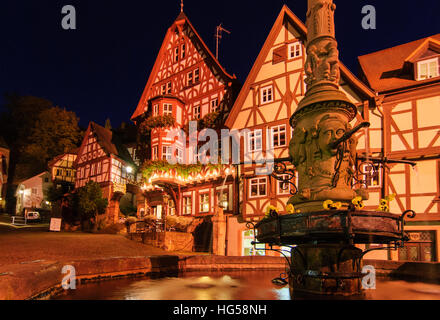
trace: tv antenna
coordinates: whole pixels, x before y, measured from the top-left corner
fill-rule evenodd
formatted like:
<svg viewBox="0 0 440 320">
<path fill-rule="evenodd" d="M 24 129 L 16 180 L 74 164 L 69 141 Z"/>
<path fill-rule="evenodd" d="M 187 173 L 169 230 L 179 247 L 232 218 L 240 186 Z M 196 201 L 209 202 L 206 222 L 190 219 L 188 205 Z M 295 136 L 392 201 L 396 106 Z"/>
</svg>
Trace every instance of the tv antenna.
<svg viewBox="0 0 440 320">
<path fill-rule="evenodd" d="M 220 25 L 216 27 L 216 32 L 215 36 L 216 40 L 216 58 L 218 61 L 219 49 L 219 45 L 220 41 L 222 38 L 222 33 L 225 32 L 228 34 L 231 34 L 231 32 L 224 28 L 223 27 L 222 23 L 220 23 Z"/>
</svg>

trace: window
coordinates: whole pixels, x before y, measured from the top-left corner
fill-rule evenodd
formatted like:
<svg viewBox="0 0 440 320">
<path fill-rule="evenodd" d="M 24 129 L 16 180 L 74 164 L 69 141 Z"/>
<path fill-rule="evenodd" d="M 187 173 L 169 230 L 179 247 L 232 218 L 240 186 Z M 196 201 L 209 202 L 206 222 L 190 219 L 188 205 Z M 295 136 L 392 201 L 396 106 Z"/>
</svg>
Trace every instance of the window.
<svg viewBox="0 0 440 320">
<path fill-rule="evenodd" d="M 370 164 L 364 164 L 360 166 L 361 175 L 360 177 L 362 182 L 362 187 L 371 188 L 377 188 L 381 187 L 382 181 L 382 168 L 380 164 L 372 164 L 368 163 Z"/>
<path fill-rule="evenodd" d="M 39 192 L 38 191 L 37 188 L 32 188 L 31 191 L 32 194 L 35 195 Z"/>
<path fill-rule="evenodd" d="M 153 107 L 153 116 L 158 116 L 159 114 L 159 104 L 155 104 Z"/>
<path fill-rule="evenodd" d="M 191 72 L 190 71 L 187 75 L 187 85 L 189 86 L 193 84 L 193 73 Z"/>
<path fill-rule="evenodd" d="M 199 82 L 200 78 L 200 73 L 199 68 L 198 68 L 194 70 L 194 82 L 197 83 Z"/>
<path fill-rule="evenodd" d="M 250 198 L 267 196 L 267 178 L 265 177 L 263 178 L 255 178 L 250 180 Z"/>
<path fill-rule="evenodd" d="M 209 193 L 205 193 L 207 194 L 201 194 L 200 197 L 200 212 L 205 213 L 209 212 L 210 208 Z"/>
<path fill-rule="evenodd" d="M 181 49 L 181 58 L 184 59 L 186 54 L 186 49 L 185 44 L 182 44 Z"/>
<path fill-rule="evenodd" d="M 229 210 L 229 191 L 226 189 L 218 191 L 217 192 L 217 199 L 219 206 L 225 210 Z"/>
<path fill-rule="evenodd" d="M 166 115 L 172 115 L 172 111 L 173 107 L 172 104 L 164 104 L 163 107 L 164 109 L 163 114 Z"/>
<path fill-rule="evenodd" d="M 290 184 L 286 183 L 282 182 L 284 181 L 277 180 L 277 194 L 279 195 L 283 195 L 290 194 L 291 186 Z M 286 180 L 289 178 L 289 175 L 281 175 L 282 178 Z"/>
<path fill-rule="evenodd" d="M 154 146 L 153 148 L 152 146 L 152 160 L 155 161 L 153 160 L 158 160 L 158 146 Z"/>
<path fill-rule="evenodd" d="M 424 80 L 436 77 L 440 76 L 439 75 L 439 67 L 438 58 L 434 58 L 434 59 L 425 60 L 418 63 L 418 80 Z"/>
<path fill-rule="evenodd" d="M 201 115 L 200 110 L 200 104 L 199 106 L 195 106 L 193 109 L 193 118 L 196 119 L 200 119 Z"/>
<path fill-rule="evenodd" d="M 291 44 L 290 44 L 288 48 L 288 55 L 289 59 L 293 59 L 302 56 L 302 47 L 301 42 L 296 42 Z"/>
<path fill-rule="evenodd" d="M 169 200 L 168 203 L 168 215 L 173 216 L 175 216 L 176 212 L 175 203 L 173 200 Z"/>
<path fill-rule="evenodd" d="M 179 61 L 179 47 L 176 47 L 174 51 L 174 61 L 175 63 Z"/>
<path fill-rule="evenodd" d="M 166 92 L 167 94 L 171 94 L 172 92 L 172 83 L 171 81 L 167 83 L 167 87 Z"/>
<path fill-rule="evenodd" d="M 180 164 L 183 164 L 184 163 L 183 154 L 183 150 L 180 148 L 176 148 L 177 157 L 175 158 L 177 158 L 177 162 Z"/>
<path fill-rule="evenodd" d="M 161 95 L 165 95 L 166 93 L 166 84 L 163 84 L 161 87 Z"/>
<path fill-rule="evenodd" d="M 189 72 L 187 75 L 187 85 L 190 86 L 199 82 L 200 80 L 200 73 L 199 68 L 198 68 L 193 71 Z"/>
<path fill-rule="evenodd" d="M 268 103 L 273 102 L 273 88 L 272 86 L 269 86 L 262 88 L 260 94 L 261 92 L 261 104 L 265 104 Z"/>
<path fill-rule="evenodd" d="M 274 148 L 279 147 L 286 146 L 286 126 L 284 125 L 280 125 L 282 126 L 279 126 L 271 128 L 271 146 Z"/>
<path fill-rule="evenodd" d="M 252 132 L 249 132 L 248 135 L 248 151 L 251 152 L 261 151 L 262 149 L 262 130 L 256 130 Z"/>
<path fill-rule="evenodd" d="M 218 102 L 218 98 L 217 98 L 211 101 L 211 112 L 214 113 L 212 112 L 217 112 L 219 103 Z"/>
<path fill-rule="evenodd" d="M 192 197 L 190 196 L 184 196 L 183 199 L 183 214 L 186 215 L 191 215 L 192 213 Z"/>
<path fill-rule="evenodd" d="M 172 149 L 174 149 L 170 146 L 163 146 L 162 153 L 162 159 L 165 160 L 171 160 L 173 156 L 172 153 Z"/>
</svg>

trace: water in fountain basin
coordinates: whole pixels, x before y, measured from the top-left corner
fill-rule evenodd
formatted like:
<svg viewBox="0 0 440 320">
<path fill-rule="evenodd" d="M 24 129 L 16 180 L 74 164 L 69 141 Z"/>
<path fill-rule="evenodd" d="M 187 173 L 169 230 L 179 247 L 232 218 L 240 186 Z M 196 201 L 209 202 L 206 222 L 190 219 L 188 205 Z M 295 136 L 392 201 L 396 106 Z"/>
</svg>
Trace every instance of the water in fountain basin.
<svg viewBox="0 0 440 320">
<path fill-rule="evenodd" d="M 92 283 L 79 286 L 76 290 L 70 291 L 63 295 L 57 297 L 54 299 L 73 300 L 291 300 L 289 285 L 283 286 L 273 284 L 271 280 L 279 274 L 274 271 L 249 271 L 237 272 L 196 272 L 183 274 L 177 278 L 147 279 L 130 279 L 109 281 L 98 283 Z M 419 282 L 409 282 L 397 280 L 378 279 L 375 290 L 366 290 L 365 298 L 369 300 L 440 300 L 440 284 L 431 284 Z"/>
</svg>

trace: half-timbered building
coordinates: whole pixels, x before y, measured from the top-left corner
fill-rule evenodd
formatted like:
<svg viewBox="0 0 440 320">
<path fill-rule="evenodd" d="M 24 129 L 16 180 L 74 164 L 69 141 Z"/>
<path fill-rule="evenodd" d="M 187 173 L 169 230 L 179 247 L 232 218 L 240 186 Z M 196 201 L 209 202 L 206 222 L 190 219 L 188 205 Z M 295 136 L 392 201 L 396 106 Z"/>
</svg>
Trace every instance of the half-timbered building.
<svg viewBox="0 0 440 320">
<path fill-rule="evenodd" d="M 235 190 L 232 168 L 219 166 L 208 166 L 200 165 L 197 150 L 186 147 L 190 136 L 170 138 L 168 135 L 171 130 L 177 129 L 187 133 L 190 120 L 197 123 L 199 132 L 202 126 L 218 129 L 222 127 L 236 97 L 238 83 L 235 76 L 228 73 L 215 57 L 201 38 L 183 11 L 168 29 L 139 103 L 133 115 L 132 119 L 140 129 L 147 127 L 148 151 L 142 160 L 147 162 L 145 168 L 150 174 L 143 174 L 144 185 L 138 199 L 138 216 L 154 215 L 158 220 L 163 220 L 168 215 L 204 218 L 209 221 L 221 201 L 226 212 L 233 212 L 232 196 Z M 195 248 L 201 250 L 209 250 L 210 241 L 205 240 L 200 243 L 195 238 Z M 176 166 L 170 165 L 170 161 L 177 162 Z M 186 165 L 193 163 L 192 167 Z"/>
<path fill-rule="evenodd" d="M 88 127 L 73 166 L 76 173 L 75 190 L 85 186 L 88 181 L 93 181 L 99 183 L 103 191 L 103 196 L 108 199 L 109 203 L 106 214 L 109 222 L 118 223 L 120 213 L 119 204 L 120 198 L 128 193 L 136 194 L 137 190 L 133 184 L 136 167 L 129 153 L 118 137 L 112 131 L 101 126 L 91 121 Z"/>
<path fill-rule="evenodd" d="M 307 31 L 305 26 L 288 7 L 284 6 L 274 24 L 254 64 L 226 122 L 228 129 L 241 131 L 241 162 L 250 164 L 241 165 L 239 173 L 240 181 L 240 193 L 235 194 L 240 205 L 240 219 L 229 217 L 228 226 L 228 252 L 233 255 L 264 254 L 264 251 L 255 251 L 251 243 L 253 239 L 252 230 L 248 230 L 243 222 L 261 220 L 269 206 L 277 207 L 280 214 L 287 213 L 287 203 L 295 187 L 284 183 L 261 171 L 261 167 L 270 168 L 270 156 L 275 159 L 289 158 L 289 144 L 292 137 L 293 130 L 289 124 L 289 119 L 306 93 L 305 72 L 306 53 L 305 46 Z M 341 79 L 340 86 L 347 96 L 359 109 L 358 117 L 353 122 L 353 127 L 363 121 L 370 121 L 376 104 L 375 93 L 353 75 L 344 65 L 340 64 Z M 370 129 L 359 133 L 359 152 L 369 152 L 374 148 L 380 148 L 380 144 L 374 143 L 370 145 L 366 144 L 365 134 L 380 134 L 379 121 L 373 121 Z M 285 161 L 286 168 L 293 170 L 289 161 Z M 259 158 L 264 164 L 255 164 Z M 376 207 L 379 202 L 374 200 Z M 373 195 L 373 199 L 379 197 Z"/>
<path fill-rule="evenodd" d="M 76 172 L 74 168 L 74 164 L 77 157 L 78 149 L 74 149 L 74 150 L 67 152 L 56 157 L 48 163 L 49 170 L 55 187 L 63 190 L 63 193 L 67 193 L 73 190 L 75 185 Z"/>
<path fill-rule="evenodd" d="M 412 240 L 396 253 L 392 251 L 388 257 L 397 260 L 424 261 L 439 261 L 440 249 L 439 243 L 440 231 L 440 34 L 429 37 L 359 57 L 363 80 L 381 97 L 382 104 L 371 113 L 379 130 L 370 133 L 370 147 L 375 157 L 382 157 L 394 160 L 413 161 L 416 165 L 401 163 L 388 163 L 383 168 L 378 185 L 382 196 L 395 193 L 396 199 L 389 204 L 391 212 L 400 213 L 410 209 L 416 211 L 417 217 L 407 222 L 406 228 Z"/>
<path fill-rule="evenodd" d="M 6 196 L 6 189 L 8 177 L 9 160 L 10 156 L 10 151 L 3 138 L 1 136 L 0 138 L 0 211 L 3 211 L 5 208 L 6 200 L 5 202 Z"/>
</svg>

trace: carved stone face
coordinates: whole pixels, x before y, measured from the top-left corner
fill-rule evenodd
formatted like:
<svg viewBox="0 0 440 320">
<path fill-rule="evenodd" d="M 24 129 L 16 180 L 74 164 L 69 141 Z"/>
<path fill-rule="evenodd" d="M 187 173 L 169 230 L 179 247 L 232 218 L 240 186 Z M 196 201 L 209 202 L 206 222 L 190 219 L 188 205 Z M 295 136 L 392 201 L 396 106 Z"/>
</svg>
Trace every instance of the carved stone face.
<svg viewBox="0 0 440 320">
<path fill-rule="evenodd" d="M 342 120 L 335 117 L 329 117 L 319 123 L 319 132 L 318 143 L 320 150 L 324 153 L 331 155 L 335 155 L 338 149 L 330 149 L 329 144 L 335 141 L 340 138 L 345 134 L 346 130 L 346 125 Z"/>
</svg>

